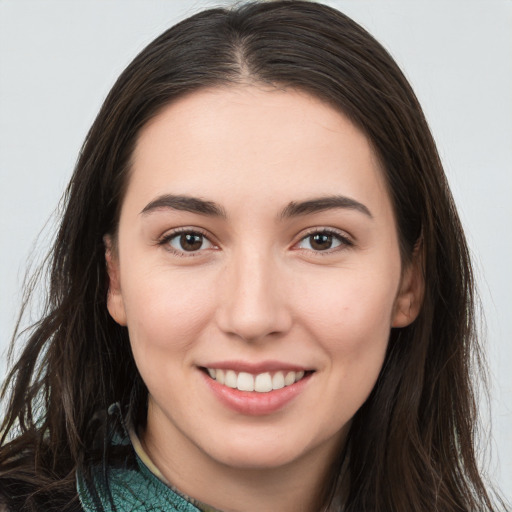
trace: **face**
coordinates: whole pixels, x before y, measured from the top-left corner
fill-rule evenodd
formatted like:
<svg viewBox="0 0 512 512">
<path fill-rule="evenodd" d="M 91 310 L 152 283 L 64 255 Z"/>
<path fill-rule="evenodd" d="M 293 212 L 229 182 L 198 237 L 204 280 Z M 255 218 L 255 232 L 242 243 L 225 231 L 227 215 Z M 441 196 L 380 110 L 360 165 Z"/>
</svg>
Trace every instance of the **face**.
<svg viewBox="0 0 512 512">
<path fill-rule="evenodd" d="M 417 312 L 417 280 L 412 268 L 402 268 L 393 210 L 380 166 L 365 136 L 344 115 L 307 94 L 290 90 L 266 90 L 248 86 L 205 90 L 184 97 L 164 109 L 141 131 L 133 157 L 133 166 L 122 208 L 115 246 L 107 239 L 107 259 L 110 273 L 109 312 L 119 324 L 127 325 L 135 361 L 150 393 L 146 438 L 188 464 L 257 469 L 282 467 L 312 457 L 327 457 L 340 447 L 351 419 L 371 392 L 383 363 L 390 329 L 411 323 Z"/>
</svg>

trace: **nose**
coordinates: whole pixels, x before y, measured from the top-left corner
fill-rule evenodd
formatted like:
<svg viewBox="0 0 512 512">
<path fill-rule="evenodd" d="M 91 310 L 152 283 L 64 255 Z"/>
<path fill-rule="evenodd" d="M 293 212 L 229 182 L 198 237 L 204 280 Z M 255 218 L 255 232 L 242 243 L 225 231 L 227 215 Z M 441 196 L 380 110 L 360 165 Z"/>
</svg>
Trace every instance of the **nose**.
<svg viewBox="0 0 512 512">
<path fill-rule="evenodd" d="M 287 302 L 285 287 L 283 285 L 283 276 L 278 264 L 271 254 L 261 252 L 248 254 L 246 253 L 234 257 L 227 264 L 222 274 L 219 295 L 219 303 L 217 311 L 217 323 L 220 329 L 229 335 L 237 337 L 247 342 L 254 342 L 270 338 L 274 338 L 287 332 L 291 327 L 292 319 Z"/>
</svg>

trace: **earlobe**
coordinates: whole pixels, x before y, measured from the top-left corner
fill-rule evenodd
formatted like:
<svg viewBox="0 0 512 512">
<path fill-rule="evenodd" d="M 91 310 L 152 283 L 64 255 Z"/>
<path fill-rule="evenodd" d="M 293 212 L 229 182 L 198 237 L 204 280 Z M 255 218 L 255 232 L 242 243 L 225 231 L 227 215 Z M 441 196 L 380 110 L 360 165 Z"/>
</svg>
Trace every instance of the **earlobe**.
<svg viewBox="0 0 512 512">
<path fill-rule="evenodd" d="M 109 281 L 109 285 L 107 299 L 107 308 L 111 316 L 120 326 L 127 326 L 125 309 L 120 284 L 119 259 L 111 236 L 106 234 L 104 238 L 105 252 L 105 257 Z"/>
<path fill-rule="evenodd" d="M 401 281 L 399 292 L 395 301 L 391 326 L 400 328 L 408 326 L 417 318 L 422 306 L 424 294 L 424 282 L 423 263 L 421 243 L 418 243 L 414 250 L 412 260 L 404 272 Z"/>
</svg>

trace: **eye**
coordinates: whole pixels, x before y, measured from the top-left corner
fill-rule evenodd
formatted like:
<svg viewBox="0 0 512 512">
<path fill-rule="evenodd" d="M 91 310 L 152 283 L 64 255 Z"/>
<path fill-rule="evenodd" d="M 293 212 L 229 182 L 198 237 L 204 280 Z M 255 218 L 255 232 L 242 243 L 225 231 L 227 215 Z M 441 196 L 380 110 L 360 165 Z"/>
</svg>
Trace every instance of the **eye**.
<svg viewBox="0 0 512 512">
<path fill-rule="evenodd" d="M 176 253 L 195 253 L 207 249 L 213 248 L 214 246 L 204 234 L 196 231 L 182 231 L 177 233 L 171 234 L 163 239 L 161 243 L 166 244 Z"/>
<path fill-rule="evenodd" d="M 342 235 L 339 233 L 327 230 L 322 230 L 309 233 L 308 235 L 301 239 L 297 245 L 298 249 L 304 249 L 319 252 L 325 252 L 343 246 L 352 246 L 353 244 L 347 237 Z"/>
</svg>

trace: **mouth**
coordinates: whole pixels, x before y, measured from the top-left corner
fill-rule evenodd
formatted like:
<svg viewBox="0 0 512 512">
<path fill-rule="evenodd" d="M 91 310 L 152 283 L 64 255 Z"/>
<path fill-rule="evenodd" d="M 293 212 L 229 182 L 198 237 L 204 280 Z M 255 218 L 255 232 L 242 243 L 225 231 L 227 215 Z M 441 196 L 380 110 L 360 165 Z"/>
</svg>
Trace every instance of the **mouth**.
<svg viewBox="0 0 512 512">
<path fill-rule="evenodd" d="M 285 388 L 294 384 L 304 379 L 314 372 L 301 370 L 297 371 L 283 370 L 271 371 L 254 374 L 242 371 L 239 372 L 231 369 L 209 368 L 201 368 L 211 379 L 224 386 L 246 392 L 267 393 Z"/>
<path fill-rule="evenodd" d="M 198 367 L 203 375 L 204 382 L 213 394 L 224 406 L 238 414 L 253 416 L 265 416 L 283 411 L 309 388 L 314 370 L 277 361 L 263 361 L 259 363 L 249 363 L 241 361 L 226 361 Z"/>
</svg>

